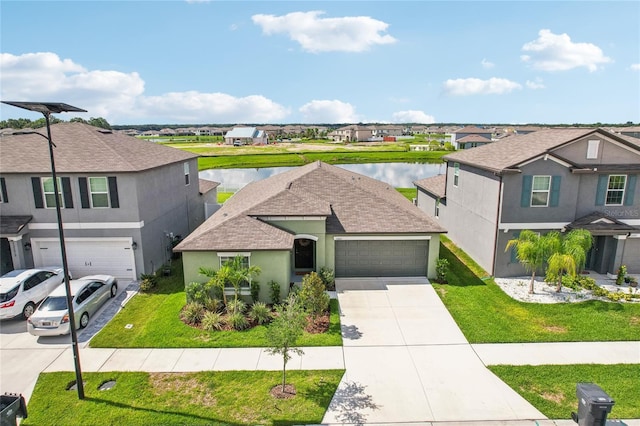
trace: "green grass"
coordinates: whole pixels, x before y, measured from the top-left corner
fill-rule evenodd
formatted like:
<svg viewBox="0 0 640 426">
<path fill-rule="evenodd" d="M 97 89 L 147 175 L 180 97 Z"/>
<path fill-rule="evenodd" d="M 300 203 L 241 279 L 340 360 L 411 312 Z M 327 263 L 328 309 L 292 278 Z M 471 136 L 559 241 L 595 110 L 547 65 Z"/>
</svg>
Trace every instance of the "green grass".
<svg viewBox="0 0 640 426">
<path fill-rule="evenodd" d="M 443 237 L 440 256 L 449 260 L 450 270 L 448 277 L 448 284 L 434 284 L 434 287 L 468 340 L 473 343 L 530 342 L 581 341 L 624 341 L 637 340 L 640 335 L 640 304 L 608 302 L 594 300 L 576 303 L 540 304 L 519 302 L 506 295 L 486 272 L 447 239 Z"/>
<path fill-rule="evenodd" d="M 329 164 L 383 163 L 388 162 L 440 162 L 442 156 L 447 152 L 439 151 L 393 151 L 373 152 L 367 151 L 347 152 L 342 151 L 338 152 L 314 152 L 262 154 L 205 156 L 198 159 L 199 170 L 205 170 L 215 168 L 252 168 L 286 166 L 298 166 L 317 161 L 322 161 Z M 187 149 L 198 154 L 198 149 Z"/>
<path fill-rule="evenodd" d="M 411 201 L 415 198 L 417 197 L 417 188 L 413 187 L 415 188 L 396 188 L 396 190 L 402 194 L 404 196 Z"/>
<path fill-rule="evenodd" d="M 127 348 L 171 348 L 268 347 L 266 335 L 267 326 L 258 326 L 241 332 L 235 331 L 221 331 L 207 332 L 185 324 L 179 319 L 179 314 L 186 301 L 182 276 L 181 262 L 174 262 L 172 276 L 160 278 L 158 287 L 153 293 L 139 293 L 128 302 L 125 306 L 90 342 L 90 347 Z M 331 300 L 330 328 L 326 333 L 318 334 L 305 333 L 298 342 L 298 346 L 342 346 L 339 313 L 339 306 L 337 300 Z M 129 324 L 133 324 L 132 328 L 124 328 Z"/>
<path fill-rule="evenodd" d="M 86 399 L 80 401 L 75 390 L 65 390 L 68 384 L 75 379 L 73 372 L 42 373 L 39 378 L 28 406 L 28 417 L 20 424 L 27 425 L 182 425 L 192 424 L 205 425 L 225 424 L 229 425 L 254 424 L 276 425 L 303 424 L 320 424 L 333 395 L 345 370 L 317 370 L 313 371 L 287 371 L 287 383 L 295 385 L 297 393 L 295 397 L 287 400 L 273 398 L 269 392 L 272 387 L 282 382 L 282 373 L 278 371 L 240 371 L 185 373 L 152 373 L 134 372 L 84 373 Z M 106 380 L 117 380 L 113 389 L 101 391 L 97 389 Z"/>
<path fill-rule="evenodd" d="M 217 203 L 222 204 L 230 198 L 234 193 L 235 192 L 218 192 L 217 195 Z"/>
<path fill-rule="evenodd" d="M 615 402 L 611 412 L 608 416 L 609 419 L 625 419 L 640 418 L 640 364 L 600 365 L 589 365 L 556 365 L 534 366 L 492 366 L 488 368 L 527 400 L 546 416 L 552 419 L 568 419 L 572 411 L 577 412 L 578 402 L 576 395 L 576 383 L 583 382 L 597 383 Z"/>
</svg>

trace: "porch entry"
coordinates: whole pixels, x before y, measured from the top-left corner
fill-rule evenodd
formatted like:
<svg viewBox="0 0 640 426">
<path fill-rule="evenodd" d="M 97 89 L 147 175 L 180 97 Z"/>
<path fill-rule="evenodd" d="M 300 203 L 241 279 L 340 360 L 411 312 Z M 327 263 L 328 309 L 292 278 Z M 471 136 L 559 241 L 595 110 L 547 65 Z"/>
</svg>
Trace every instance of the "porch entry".
<svg viewBox="0 0 640 426">
<path fill-rule="evenodd" d="M 294 269 L 297 274 L 303 274 L 315 270 L 315 250 L 316 244 L 314 240 L 309 238 L 297 238 L 294 242 Z"/>
</svg>

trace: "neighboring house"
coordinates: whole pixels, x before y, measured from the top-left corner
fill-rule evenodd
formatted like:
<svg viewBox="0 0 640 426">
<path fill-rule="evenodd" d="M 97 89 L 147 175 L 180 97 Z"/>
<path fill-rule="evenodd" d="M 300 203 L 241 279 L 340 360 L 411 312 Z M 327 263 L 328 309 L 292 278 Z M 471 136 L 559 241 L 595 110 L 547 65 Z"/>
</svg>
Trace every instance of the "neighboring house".
<svg viewBox="0 0 640 426">
<path fill-rule="evenodd" d="M 254 127 L 235 127 L 226 133 L 224 137 L 225 144 L 234 145 L 268 144 L 268 138 L 266 132 L 259 130 Z"/>
<path fill-rule="evenodd" d="M 247 185 L 224 203 L 216 213 L 175 247 L 175 251 L 182 252 L 185 283 L 202 282 L 207 278 L 197 273 L 200 267 L 219 268 L 223 262 L 237 255 L 243 256 L 248 264 L 260 267 L 261 299 L 268 300 L 269 290 L 267 284 L 272 280 L 280 284 L 283 295 L 290 284 L 301 279 L 302 275 L 326 267 L 334 270 L 336 277 L 417 276 L 435 277 L 435 264 L 439 254 L 439 235 L 446 230 L 389 185 L 371 178 L 320 162 L 315 162 Z"/>
<path fill-rule="evenodd" d="M 337 129 L 327 135 L 331 139 L 336 142 L 352 142 L 367 141 L 371 140 L 374 136 L 375 127 L 371 126 L 355 125 L 349 125 Z"/>
<path fill-rule="evenodd" d="M 477 134 L 473 134 L 461 138 L 456 140 L 457 149 L 461 149 L 459 150 L 474 148 L 480 146 L 485 145 L 492 142 L 491 140 L 481 135 Z"/>
<path fill-rule="evenodd" d="M 185 236 L 204 221 L 204 203 L 199 191 L 197 155 L 80 123 L 59 123 L 51 126 L 56 168 L 59 181 L 61 209 L 69 269 L 74 277 L 92 274 L 110 274 L 122 279 L 136 279 L 140 274 L 154 272 L 170 259 L 172 246 L 179 236 Z M 0 138 L 0 180 L 2 197 L 0 207 L 2 270 L 61 264 L 54 191 L 47 139 L 34 134 L 4 135 Z M 45 129 L 37 129 L 41 133 L 47 134 Z"/>
<path fill-rule="evenodd" d="M 513 136 L 484 146 L 446 155 L 447 174 L 417 181 L 419 207 L 429 214 L 436 216 L 449 233 L 450 238 L 471 256 L 489 273 L 498 277 L 519 276 L 525 273 L 512 250 L 505 252 L 507 241 L 516 238 L 521 230 L 528 229 L 543 233 L 553 230 L 563 231 L 578 228 L 590 230 L 594 238 L 594 246 L 588 254 L 586 268 L 601 273 L 615 274 L 621 264 L 626 264 L 630 273 L 640 273 L 640 187 L 637 183 L 637 177 L 640 172 L 640 144 L 637 139 L 619 135 L 600 129 L 574 129 L 542 130 L 522 136 Z"/>
<path fill-rule="evenodd" d="M 487 139 L 490 141 L 492 140 L 493 129 L 486 129 L 473 126 L 467 126 L 450 133 L 451 142 L 456 150 L 463 149 L 460 145 L 459 141 L 464 138 L 470 136 L 480 136 Z"/>
<path fill-rule="evenodd" d="M 209 218 L 216 211 L 220 208 L 220 206 L 217 201 L 217 189 L 220 183 L 203 179 L 199 179 L 199 191 L 203 199 L 205 212 L 205 219 Z"/>
</svg>

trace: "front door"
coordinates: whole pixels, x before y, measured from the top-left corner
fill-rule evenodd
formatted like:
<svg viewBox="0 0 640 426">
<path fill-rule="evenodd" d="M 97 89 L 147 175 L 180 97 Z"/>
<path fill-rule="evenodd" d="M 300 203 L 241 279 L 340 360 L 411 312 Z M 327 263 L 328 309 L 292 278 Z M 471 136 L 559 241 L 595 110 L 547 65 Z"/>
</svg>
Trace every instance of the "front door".
<svg viewBox="0 0 640 426">
<path fill-rule="evenodd" d="M 587 254 L 587 261 L 586 268 L 601 274 L 606 274 L 607 270 L 607 262 L 605 262 L 605 258 L 606 236 L 595 236 L 593 245 Z"/>
<path fill-rule="evenodd" d="M 310 239 L 296 239 L 294 243 L 294 249 L 295 253 L 294 258 L 295 265 L 294 266 L 296 270 L 304 269 L 308 270 L 312 270 L 314 267 L 314 241 Z"/>
<path fill-rule="evenodd" d="M 0 275 L 4 275 L 4 274 L 13 270 L 14 268 L 11 251 L 10 244 L 7 238 L 0 238 Z"/>
</svg>

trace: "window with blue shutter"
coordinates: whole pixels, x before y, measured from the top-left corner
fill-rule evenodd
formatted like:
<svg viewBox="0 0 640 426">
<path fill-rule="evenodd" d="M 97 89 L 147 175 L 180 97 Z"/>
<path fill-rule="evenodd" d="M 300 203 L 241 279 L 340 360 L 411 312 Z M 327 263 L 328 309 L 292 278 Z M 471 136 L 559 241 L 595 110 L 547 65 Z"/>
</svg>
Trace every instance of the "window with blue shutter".
<svg viewBox="0 0 640 426">
<path fill-rule="evenodd" d="M 533 176 L 529 175 L 523 175 L 522 187 L 521 198 L 521 207 L 530 207 Z"/>
<path fill-rule="evenodd" d="M 632 206 L 634 203 L 634 199 L 635 191 L 636 187 L 637 175 L 628 175 L 627 180 L 627 186 L 625 191 L 624 202 L 624 206 Z"/>
<path fill-rule="evenodd" d="M 596 195 L 596 206 L 603 206 L 605 203 L 608 181 L 608 175 L 600 175 L 598 178 L 597 190 Z"/>
<path fill-rule="evenodd" d="M 117 178 L 114 176 L 109 176 L 108 179 L 109 193 L 111 208 L 119 208 L 119 202 L 117 182 Z"/>
<path fill-rule="evenodd" d="M 561 176 L 552 176 L 551 182 L 550 203 L 549 205 L 552 207 L 557 207 L 559 204 L 560 192 Z"/>
</svg>

